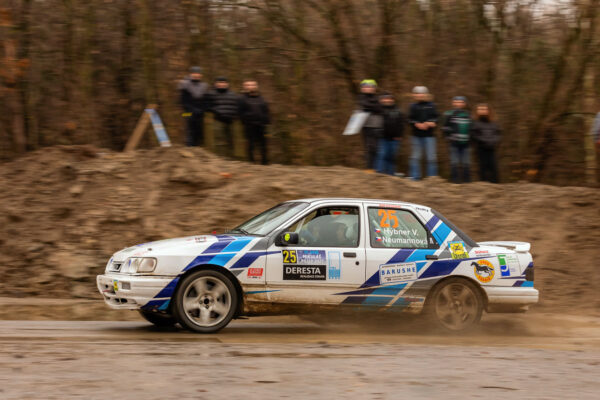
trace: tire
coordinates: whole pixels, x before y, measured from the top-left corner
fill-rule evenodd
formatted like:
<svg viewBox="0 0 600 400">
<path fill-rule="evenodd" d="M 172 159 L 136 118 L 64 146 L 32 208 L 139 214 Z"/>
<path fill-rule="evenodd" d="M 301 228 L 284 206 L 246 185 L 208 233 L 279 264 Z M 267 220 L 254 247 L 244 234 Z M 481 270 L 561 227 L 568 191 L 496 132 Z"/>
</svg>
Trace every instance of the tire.
<svg viewBox="0 0 600 400">
<path fill-rule="evenodd" d="M 481 318 L 484 306 L 483 298 L 479 290 L 476 285 L 465 279 L 457 278 L 450 278 L 437 285 L 431 294 L 428 298 L 427 307 L 427 313 L 430 319 L 438 326 L 447 331 L 456 332 L 463 332 L 471 329 L 479 323 Z"/>
<path fill-rule="evenodd" d="M 141 316 L 149 322 L 159 327 L 171 327 L 175 325 L 178 321 L 171 315 L 167 314 L 163 314 L 155 312 L 151 312 L 140 310 L 139 312 Z"/>
<path fill-rule="evenodd" d="M 213 333 L 222 329 L 232 320 L 238 305 L 238 298 L 235 286 L 227 276 L 220 272 L 213 270 L 199 270 L 189 275 L 182 280 L 174 297 L 174 314 L 181 326 L 198 333 Z"/>
</svg>

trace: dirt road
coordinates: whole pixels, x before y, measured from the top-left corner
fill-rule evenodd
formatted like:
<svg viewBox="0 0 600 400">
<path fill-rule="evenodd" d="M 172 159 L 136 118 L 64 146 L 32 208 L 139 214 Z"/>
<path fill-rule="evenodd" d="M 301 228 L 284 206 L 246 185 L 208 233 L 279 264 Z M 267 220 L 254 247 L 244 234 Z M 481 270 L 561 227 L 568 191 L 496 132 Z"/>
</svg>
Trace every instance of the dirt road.
<svg viewBox="0 0 600 400">
<path fill-rule="evenodd" d="M 178 330 L 159 330 L 143 322 L 41 321 L 0 321 L 0 399 L 60 399 L 77 398 L 94 399 L 117 398 L 129 399 L 240 398 L 356 398 L 467 399 L 471 398 L 596 399 L 600 386 L 597 378 L 600 367 L 600 321 L 596 318 L 533 315 L 510 318 L 503 316 L 488 316 L 479 331 L 468 335 L 454 336 L 425 333 L 406 325 L 378 327 L 347 323 L 323 326 L 289 317 L 264 318 L 236 321 L 217 335 L 197 335 Z"/>
</svg>

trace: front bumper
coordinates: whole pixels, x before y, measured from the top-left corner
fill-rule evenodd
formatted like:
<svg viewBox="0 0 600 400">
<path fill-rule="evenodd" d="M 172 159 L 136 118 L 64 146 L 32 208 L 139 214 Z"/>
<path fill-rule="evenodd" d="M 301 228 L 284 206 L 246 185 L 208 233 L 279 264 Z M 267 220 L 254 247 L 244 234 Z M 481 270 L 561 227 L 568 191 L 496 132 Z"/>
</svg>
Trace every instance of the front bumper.
<svg viewBox="0 0 600 400">
<path fill-rule="evenodd" d="M 163 309 L 167 307 L 173 290 L 169 290 L 176 285 L 176 277 L 160 276 L 140 276 L 124 274 L 105 274 L 97 276 L 97 286 L 107 305 L 115 309 Z"/>
</svg>

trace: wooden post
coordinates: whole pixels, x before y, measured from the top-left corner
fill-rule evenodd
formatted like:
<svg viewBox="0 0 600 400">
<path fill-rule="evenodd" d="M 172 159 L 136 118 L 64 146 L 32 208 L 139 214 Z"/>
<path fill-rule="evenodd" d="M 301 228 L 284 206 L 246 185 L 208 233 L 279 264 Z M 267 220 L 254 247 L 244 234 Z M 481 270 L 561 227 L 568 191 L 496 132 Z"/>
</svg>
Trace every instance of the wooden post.
<svg viewBox="0 0 600 400">
<path fill-rule="evenodd" d="M 124 149 L 125 152 L 131 151 L 135 149 L 138 145 L 140 141 L 148 127 L 150 123 L 150 116 L 143 110 L 141 115 L 132 134 L 128 140 Z M 145 107 L 155 109 L 157 105 L 152 104 Z"/>
</svg>

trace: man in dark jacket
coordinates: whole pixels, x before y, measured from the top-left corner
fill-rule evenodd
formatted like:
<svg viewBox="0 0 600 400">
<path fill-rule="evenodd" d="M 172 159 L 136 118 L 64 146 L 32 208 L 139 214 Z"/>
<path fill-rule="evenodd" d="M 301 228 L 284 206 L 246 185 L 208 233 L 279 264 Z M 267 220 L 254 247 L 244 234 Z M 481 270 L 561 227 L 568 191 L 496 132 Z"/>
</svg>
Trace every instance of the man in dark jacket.
<svg viewBox="0 0 600 400">
<path fill-rule="evenodd" d="M 481 180 L 495 183 L 499 183 L 498 171 L 496 157 L 496 149 L 501 137 L 501 132 L 498 126 L 493 120 L 489 106 L 486 104 L 479 104 L 476 109 L 476 119 L 471 126 L 471 137 L 476 146 L 478 154 L 480 174 Z"/>
<path fill-rule="evenodd" d="M 412 139 L 412 152 L 410 160 L 410 175 L 412 179 L 417 180 L 421 179 L 421 163 L 423 152 L 425 153 L 427 162 L 427 176 L 437 176 L 437 163 L 436 140 L 434 132 L 438 115 L 434 104 L 428 100 L 430 94 L 426 86 L 416 86 L 413 90 L 413 96 L 416 102 L 411 105 L 409 111 L 409 123 L 412 127 L 413 134 Z"/>
<path fill-rule="evenodd" d="M 396 157 L 398 146 L 402 137 L 404 128 L 404 116 L 396 104 L 393 96 L 389 93 L 385 93 L 379 98 L 382 105 L 383 115 L 383 125 L 382 136 L 379 140 L 377 159 L 377 172 L 394 175 L 396 171 Z"/>
<path fill-rule="evenodd" d="M 210 110 L 214 116 L 214 135 L 215 147 L 217 154 L 228 157 L 232 157 L 234 147 L 232 127 L 233 122 L 238 115 L 239 103 L 239 98 L 237 94 L 229 90 L 229 82 L 225 77 L 220 77 L 215 80 L 214 87 L 209 96 Z"/>
<path fill-rule="evenodd" d="M 469 134 L 471 123 L 470 112 L 466 109 L 467 103 L 467 99 L 463 96 L 455 96 L 452 101 L 453 109 L 444 113 L 444 124 L 442 130 L 445 135 L 449 145 L 450 155 L 451 179 L 452 183 L 470 182 L 470 161 Z"/>
<path fill-rule="evenodd" d="M 383 126 L 382 107 L 379 101 L 379 97 L 376 92 L 377 90 L 377 84 L 375 80 L 370 79 L 366 79 L 361 82 L 360 88 L 360 92 L 358 99 L 358 105 L 361 110 L 370 113 L 363 127 L 362 132 L 365 150 L 366 166 L 367 169 L 375 169 L 378 141 L 381 136 Z"/>
<path fill-rule="evenodd" d="M 200 67 L 195 66 L 190 68 L 190 75 L 184 79 L 179 83 L 180 101 L 184 111 L 182 115 L 186 120 L 186 145 L 191 146 L 202 146 L 204 143 L 204 114 L 207 104 L 207 94 L 209 90 L 209 85 L 202 81 L 202 71 Z"/>
<path fill-rule="evenodd" d="M 243 125 L 247 143 L 248 159 L 254 163 L 254 149 L 256 144 L 260 145 L 262 162 L 263 166 L 268 163 L 267 156 L 267 144 L 265 134 L 265 128 L 270 122 L 269 109 L 267 103 L 260 94 L 258 88 L 257 80 L 248 79 L 243 82 L 244 93 L 240 99 L 239 114 Z"/>
</svg>

